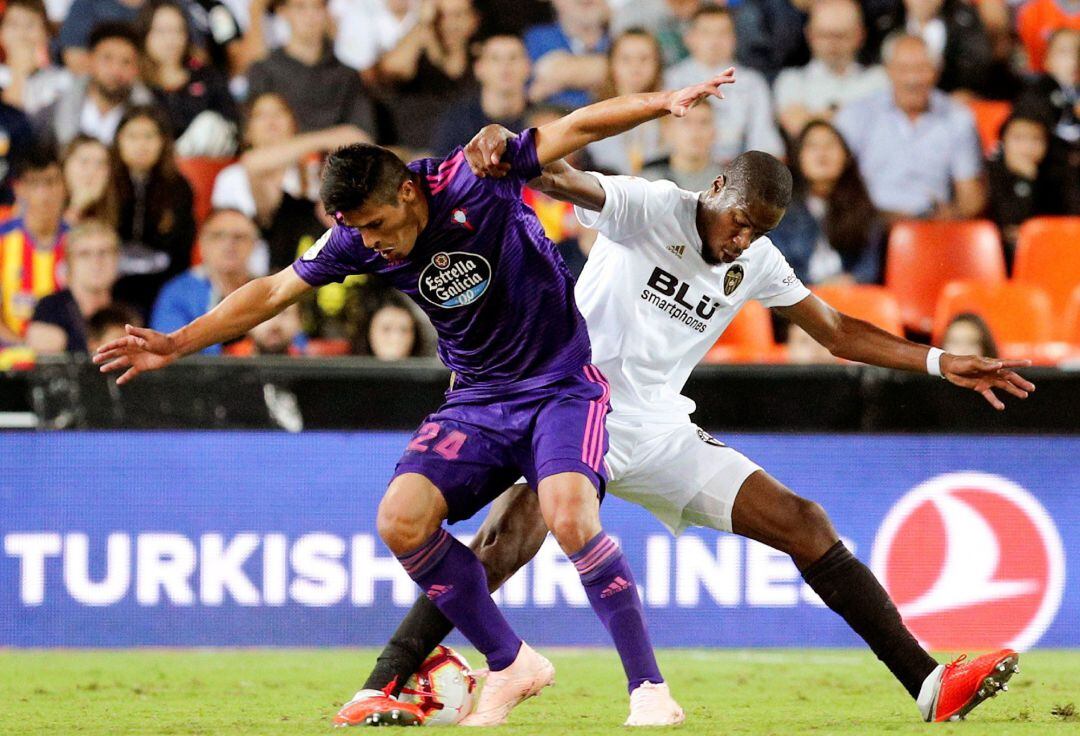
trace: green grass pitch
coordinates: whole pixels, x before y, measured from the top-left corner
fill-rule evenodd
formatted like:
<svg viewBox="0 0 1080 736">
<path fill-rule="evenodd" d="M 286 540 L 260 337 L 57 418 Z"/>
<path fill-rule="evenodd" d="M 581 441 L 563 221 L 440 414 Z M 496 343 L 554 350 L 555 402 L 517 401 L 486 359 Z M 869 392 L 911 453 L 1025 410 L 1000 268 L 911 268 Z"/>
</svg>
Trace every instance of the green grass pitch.
<svg viewBox="0 0 1080 736">
<path fill-rule="evenodd" d="M 327 734 L 337 706 L 360 685 L 376 653 L 371 650 L 270 650 L 0 651 L 0 734 L 199 734 Z M 964 723 L 933 725 L 920 722 L 914 704 L 869 652 L 851 650 L 661 650 L 659 659 L 674 692 L 687 711 L 687 721 L 677 732 L 684 734 L 901 734 L 933 732 L 969 736 L 988 734 L 1080 734 L 1080 651 L 1038 651 L 1025 654 L 1009 692 L 978 707 Z M 627 704 L 622 673 L 614 653 L 608 650 L 555 650 L 545 650 L 558 670 L 556 686 L 518 708 L 500 734 L 556 734 L 563 736 L 609 734 L 625 719 Z"/>
</svg>

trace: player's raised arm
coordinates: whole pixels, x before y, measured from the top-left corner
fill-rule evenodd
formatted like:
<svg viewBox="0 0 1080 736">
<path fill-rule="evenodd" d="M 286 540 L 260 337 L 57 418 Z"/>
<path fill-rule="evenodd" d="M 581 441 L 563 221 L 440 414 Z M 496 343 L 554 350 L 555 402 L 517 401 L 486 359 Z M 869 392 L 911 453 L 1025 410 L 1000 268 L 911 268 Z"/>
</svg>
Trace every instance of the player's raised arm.
<svg viewBox="0 0 1080 736">
<path fill-rule="evenodd" d="M 1022 399 L 1035 389 L 1034 385 L 1014 372 L 1011 368 L 1029 366 L 1031 361 L 990 359 L 973 356 L 958 356 L 906 340 L 838 311 L 813 294 L 792 306 L 776 308 L 780 314 L 802 328 L 836 357 L 878 366 L 939 375 L 954 384 L 978 392 L 996 409 L 1003 410 L 1005 406 L 992 389 L 999 389 Z"/>
<path fill-rule="evenodd" d="M 149 329 L 126 326 L 127 335 L 104 345 L 93 355 L 93 362 L 101 367 L 101 372 L 111 372 L 127 369 L 118 379 L 118 384 L 126 383 L 142 372 L 163 368 L 183 356 L 197 352 L 209 346 L 243 335 L 253 327 L 275 315 L 312 288 L 289 267 L 276 274 L 251 281 L 230 294 L 211 310 L 180 329 L 168 334 Z"/>
</svg>

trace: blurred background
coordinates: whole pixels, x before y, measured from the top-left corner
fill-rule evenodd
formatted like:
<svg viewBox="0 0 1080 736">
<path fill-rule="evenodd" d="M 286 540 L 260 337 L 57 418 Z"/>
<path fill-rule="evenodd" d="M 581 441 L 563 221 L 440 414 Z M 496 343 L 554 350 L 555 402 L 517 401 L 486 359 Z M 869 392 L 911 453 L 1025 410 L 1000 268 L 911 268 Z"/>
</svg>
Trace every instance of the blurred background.
<svg viewBox="0 0 1080 736">
<path fill-rule="evenodd" d="M 954 621 L 936 644 L 1080 646 L 1080 594 L 1066 586 L 1065 566 L 1077 558 L 1080 425 L 1080 4 L 1072 0 L 339 0 L 0 0 L 0 536 L 0 645 L 380 643 L 414 593 L 371 529 L 375 504 L 410 431 L 440 403 L 449 376 L 434 356 L 435 336 L 420 310 L 368 275 L 329 285 L 242 338 L 119 389 L 89 364 L 89 353 L 133 323 L 171 331 L 208 310 L 247 280 L 285 268 L 331 225 L 316 196 L 323 158 L 338 146 L 364 140 L 392 147 L 404 158 L 444 155 L 492 121 L 520 131 L 607 96 L 684 86 L 735 65 L 738 82 L 719 100 L 590 146 L 573 159 L 576 166 L 708 188 L 724 163 L 747 149 L 764 150 L 786 160 L 795 175 L 795 199 L 772 238 L 806 284 L 836 307 L 893 332 L 962 353 L 1030 359 L 1037 393 L 1000 413 L 937 379 L 839 363 L 813 340 L 750 302 L 714 347 L 686 390 L 699 405 L 695 420 L 828 508 L 864 560 L 881 545 L 878 570 L 903 604 L 938 581 L 920 560 L 889 557 L 897 528 L 945 567 L 949 548 L 972 533 L 1022 568 L 970 569 L 971 580 L 1037 579 L 1013 613 L 1014 627 L 968 640 Z M 845 630 L 796 586 L 794 568 L 743 541 L 692 534 L 673 542 L 645 513 L 615 501 L 604 510 L 642 575 L 649 605 L 699 613 L 720 605 L 744 613 L 752 644 L 851 644 Z M 541 629 L 552 606 L 578 613 L 583 624 L 540 636 L 564 643 L 600 643 L 556 549 L 506 595 Z M 585 264 L 595 234 L 577 224 L 570 207 L 529 189 L 524 194 L 575 274 Z M 672 615 L 657 635 L 658 644 L 737 644 L 738 625 L 687 641 L 692 619 Z M 975 595 L 941 605 L 969 613 L 987 602 Z"/>
</svg>

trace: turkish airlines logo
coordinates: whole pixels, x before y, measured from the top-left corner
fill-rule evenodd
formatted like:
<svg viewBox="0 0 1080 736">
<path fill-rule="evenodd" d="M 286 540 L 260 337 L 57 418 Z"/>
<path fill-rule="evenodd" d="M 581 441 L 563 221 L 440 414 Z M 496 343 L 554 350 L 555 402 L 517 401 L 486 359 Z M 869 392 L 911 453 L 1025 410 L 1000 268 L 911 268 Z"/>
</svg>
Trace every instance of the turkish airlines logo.
<svg viewBox="0 0 1080 736">
<path fill-rule="evenodd" d="M 889 511 L 877 535 L 872 552 L 872 568 L 894 600 L 911 632 L 929 649 L 1002 648 L 1028 649 L 1036 643 L 1052 622 L 1060 605 L 1065 579 L 1062 541 L 1049 514 L 1030 493 L 1003 477 L 967 471 L 936 476 L 911 490 Z"/>
</svg>

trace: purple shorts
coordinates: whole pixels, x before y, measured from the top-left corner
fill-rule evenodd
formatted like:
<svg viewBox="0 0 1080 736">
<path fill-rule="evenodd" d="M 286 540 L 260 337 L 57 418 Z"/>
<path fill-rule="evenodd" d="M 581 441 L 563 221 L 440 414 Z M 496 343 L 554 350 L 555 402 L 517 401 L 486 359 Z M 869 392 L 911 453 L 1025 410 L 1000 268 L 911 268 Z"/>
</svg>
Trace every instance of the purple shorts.
<svg viewBox="0 0 1080 736">
<path fill-rule="evenodd" d="M 578 472 L 590 478 L 602 499 L 607 476 L 603 458 L 609 445 L 605 422 L 610 391 L 606 380 L 596 366 L 586 365 L 581 372 L 537 389 L 521 390 L 492 399 L 456 399 L 452 390 L 447 401 L 437 412 L 426 417 L 396 466 L 394 477 L 408 472 L 424 475 L 441 491 L 449 507 L 448 519 L 450 523 L 471 517 L 524 476 L 534 490 L 541 479 L 561 472 Z"/>
</svg>

